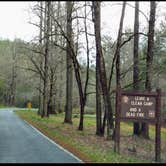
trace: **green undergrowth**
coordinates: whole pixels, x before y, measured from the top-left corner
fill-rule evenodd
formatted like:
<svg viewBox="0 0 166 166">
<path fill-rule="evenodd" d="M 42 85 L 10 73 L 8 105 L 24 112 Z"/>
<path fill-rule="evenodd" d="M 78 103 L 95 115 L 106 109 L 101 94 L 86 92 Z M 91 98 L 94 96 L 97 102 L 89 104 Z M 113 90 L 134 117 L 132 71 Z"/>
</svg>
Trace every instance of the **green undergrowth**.
<svg viewBox="0 0 166 166">
<path fill-rule="evenodd" d="M 110 141 L 110 144 L 113 144 L 113 141 L 107 140 L 100 143 L 96 142 L 95 128 L 96 126 L 95 122 L 95 118 L 96 117 L 92 116 L 85 115 L 84 124 L 84 130 L 82 131 L 78 131 L 77 129 L 79 122 L 79 116 L 77 116 L 73 115 L 73 124 L 67 124 L 63 123 L 64 117 L 64 113 L 54 115 L 50 115 L 49 118 L 42 118 L 34 111 L 20 110 L 15 113 L 20 117 L 28 122 L 37 128 L 42 132 L 55 141 L 63 146 L 70 151 L 74 153 L 85 162 L 96 163 L 146 163 L 151 162 L 153 161 L 136 158 L 135 156 L 129 156 L 125 154 L 118 154 L 113 151 L 113 148 L 109 148 L 106 146 L 101 146 L 102 143 L 109 144 L 109 141 Z M 127 124 L 123 122 L 121 122 L 122 134 L 125 133 L 130 133 L 132 130 L 132 125 L 131 123 Z M 161 135 L 162 137 L 166 137 L 166 130 L 162 129 L 163 131 Z M 150 129 L 150 134 L 152 135 L 154 129 L 156 129 L 152 127 L 151 131 Z"/>
</svg>

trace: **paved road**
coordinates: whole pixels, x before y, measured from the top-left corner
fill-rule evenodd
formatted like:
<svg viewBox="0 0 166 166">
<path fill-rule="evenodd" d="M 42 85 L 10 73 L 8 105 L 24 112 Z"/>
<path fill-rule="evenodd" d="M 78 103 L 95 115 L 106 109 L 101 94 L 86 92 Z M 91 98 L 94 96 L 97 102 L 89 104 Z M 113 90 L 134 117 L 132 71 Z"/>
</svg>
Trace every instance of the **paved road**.
<svg viewBox="0 0 166 166">
<path fill-rule="evenodd" d="M 11 110 L 0 110 L 0 163 L 78 163 L 83 162 L 67 151 L 63 150 L 64 149 L 60 147 L 45 137 L 39 132 L 22 120 Z"/>
</svg>

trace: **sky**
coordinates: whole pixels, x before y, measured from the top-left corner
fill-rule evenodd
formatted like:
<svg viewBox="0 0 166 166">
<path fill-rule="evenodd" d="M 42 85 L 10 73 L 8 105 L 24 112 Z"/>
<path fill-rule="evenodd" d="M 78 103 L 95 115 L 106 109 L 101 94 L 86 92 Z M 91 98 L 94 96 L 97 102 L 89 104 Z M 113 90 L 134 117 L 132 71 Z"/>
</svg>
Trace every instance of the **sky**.
<svg viewBox="0 0 166 166">
<path fill-rule="evenodd" d="M 110 34 L 113 38 L 116 38 L 117 37 L 120 19 L 121 16 L 122 2 L 118 1 L 112 1 L 108 3 L 108 1 L 105 2 L 105 7 L 102 8 L 101 13 L 102 22 L 103 32 L 104 33 Z M 148 27 L 148 22 L 149 16 L 150 6 L 148 1 L 140 1 L 139 5 L 139 9 L 145 14 L 139 13 L 139 28 L 140 32 L 142 32 L 146 33 L 145 31 L 145 27 Z M 134 8 L 128 5 L 126 5 L 125 15 L 124 20 L 124 29 L 128 28 L 132 28 L 133 30 L 134 24 L 134 12 L 135 14 Z M 158 3 L 156 13 L 156 27 L 159 27 L 159 24 L 163 18 L 163 17 L 160 16 L 163 15 L 164 12 L 166 16 L 166 0 L 165 2 L 160 1 L 162 2 Z M 126 2 L 133 6 L 135 6 L 135 2 L 133 1 Z"/>
<path fill-rule="evenodd" d="M 30 41 L 36 34 L 37 32 L 37 28 L 34 26 L 28 23 L 30 21 L 30 17 L 29 10 L 33 2 L 29 2 L 27 1 L 25 2 L 21 1 L 17 1 L 11 2 L 13 1 L 9 1 L 3 2 L 5 1 L 0 1 L 0 38 L 4 39 L 8 39 L 13 40 L 16 38 L 20 38 L 26 41 Z"/>
<path fill-rule="evenodd" d="M 30 1 L 31 2 L 25 1 L 0 1 L 0 37 L 2 39 L 8 39 L 13 40 L 16 38 L 20 38 L 26 41 L 31 41 L 34 37 L 38 35 L 38 28 L 33 25 L 29 24 L 29 23 L 33 17 L 30 13 L 30 6 L 31 6 L 36 2 Z M 106 33 L 115 38 L 117 34 L 119 23 L 122 5 L 119 5 L 120 1 L 113 2 L 105 1 L 103 5 L 105 5 L 104 6 L 101 11 L 102 21 L 102 33 Z M 124 23 L 124 27 L 133 27 L 134 15 L 134 9 L 128 6 L 127 5 Z M 147 16 L 148 16 L 149 8 L 149 2 L 141 2 L 140 5 L 140 9 L 144 11 Z M 157 11 L 157 16 L 159 13 L 159 15 L 166 11 L 166 1 L 165 3 L 164 1 L 159 3 L 160 8 Z M 144 16 L 140 13 L 140 29 L 143 29 L 148 23 Z M 134 5 L 134 2 L 128 2 L 133 5 Z M 156 20 L 159 22 L 159 19 Z"/>
</svg>

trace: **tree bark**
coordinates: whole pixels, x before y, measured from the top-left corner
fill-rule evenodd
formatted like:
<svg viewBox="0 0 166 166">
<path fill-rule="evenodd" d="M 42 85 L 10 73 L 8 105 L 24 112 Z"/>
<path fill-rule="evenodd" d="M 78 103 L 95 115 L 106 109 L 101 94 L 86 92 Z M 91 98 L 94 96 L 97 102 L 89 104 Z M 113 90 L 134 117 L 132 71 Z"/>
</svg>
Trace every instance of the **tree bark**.
<svg viewBox="0 0 166 166">
<path fill-rule="evenodd" d="M 15 98 L 16 88 L 16 50 L 15 52 L 16 48 L 15 44 L 14 42 L 13 52 L 13 56 L 12 57 L 13 61 L 12 68 L 12 76 L 11 85 L 10 90 L 11 88 L 10 101 L 10 106 L 14 106 L 15 102 Z"/>
<path fill-rule="evenodd" d="M 55 71 L 51 70 L 50 75 L 50 84 L 49 93 L 48 108 L 48 112 L 49 114 L 53 114 L 57 113 L 55 111 L 54 103 L 53 99 L 54 101 L 53 95 L 53 91 L 54 77 L 54 72 Z"/>
<path fill-rule="evenodd" d="M 120 79 L 120 48 L 122 36 L 123 22 L 125 13 L 126 1 L 123 2 L 122 12 L 121 16 L 119 29 L 117 43 L 116 50 L 115 55 L 116 53 L 116 83 L 117 87 L 120 87 L 121 86 Z"/>
<path fill-rule="evenodd" d="M 72 11 L 73 3 L 72 1 L 68 1 L 66 2 L 67 16 L 67 28 L 66 26 L 67 32 L 67 37 L 69 41 L 68 43 L 67 41 L 66 56 L 66 64 L 67 68 L 66 73 L 66 97 L 65 112 L 65 116 L 64 123 L 72 123 L 72 100 L 73 84 L 73 72 L 72 57 L 71 45 L 73 45 L 72 32 Z"/>
<path fill-rule="evenodd" d="M 101 93 L 102 89 L 101 91 L 100 79 L 99 74 L 100 76 L 99 69 L 99 64 L 97 58 L 96 59 L 96 70 L 95 68 L 96 72 L 95 71 L 96 76 L 95 74 L 96 80 L 96 135 L 101 136 L 105 135 L 104 134 L 104 133 L 105 126 L 103 124 L 102 126 L 102 110 L 101 103 L 102 105 L 101 100 Z M 94 22 L 94 7 L 92 4 L 92 18 Z M 104 130 L 103 127 L 103 125 L 104 126 Z"/>
<path fill-rule="evenodd" d="M 154 45 L 154 33 L 155 23 L 156 7 L 156 3 L 155 1 L 151 1 L 150 4 L 150 15 L 149 22 L 148 39 L 147 55 L 146 60 L 146 76 L 145 89 L 149 91 L 151 91 L 152 87 L 151 88 L 152 76 L 152 67 L 154 52 L 153 53 Z M 143 123 L 142 126 L 141 131 L 141 135 L 145 136 L 144 137 L 148 139 L 149 137 L 149 125 L 147 123 Z"/>
<path fill-rule="evenodd" d="M 109 93 L 107 85 L 107 80 L 105 66 L 104 58 L 103 56 L 101 42 L 101 36 L 100 19 L 101 15 L 100 14 L 100 5 L 101 5 L 99 1 L 93 1 L 92 4 L 93 4 L 94 16 L 94 28 L 95 32 L 96 50 L 96 60 L 98 65 L 99 63 L 99 70 L 100 76 L 99 74 L 100 81 L 103 97 L 104 104 L 105 108 L 105 112 L 107 121 L 107 137 L 113 136 L 114 127 L 113 120 L 113 114 L 111 108 L 110 96 Z"/>
<path fill-rule="evenodd" d="M 49 38 L 50 26 L 50 11 L 51 3 L 52 2 L 48 1 L 44 3 L 46 3 L 46 19 L 47 17 L 46 24 L 46 31 L 45 36 L 46 40 L 45 47 L 44 64 L 44 82 L 43 97 L 43 103 L 44 115 L 41 115 L 47 117 L 49 116 L 48 111 L 48 100 L 49 92 L 48 85 L 49 81 L 48 76 L 48 67 L 49 51 L 50 42 L 49 40 L 50 36 Z"/>
<path fill-rule="evenodd" d="M 124 0 L 122 8 L 122 13 L 121 15 L 119 28 L 117 42 L 115 54 L 114 56 L 116 61 L 116 88 L 117 90 L 122 87 L 121 86 L 120 70 L 120 51 L 121 45 L 122 35 L 123 25 L 125 13 L 126 4 L 126 0 L 125 2 Z M 116 109 L 115 108 L 116 112 L 118 107 L 117 104 L 117 95 L 116 98 L 116 102 L 115 107 Z M 116 113 L 115 114 L 116 116 Z"/>
<path fill-rule="evenodd" d="M 62 111 L 62 97 L 63 93 L 62 95 L 63 92 L 62 87 L 62 83 L 61 83 L 63 80 L 63 65 L 61 65 L 60 68 L 60 76 L 59 91 L 58 96 L 59 100 L 58 105 L 58 112 L 61 113 Z M 58 19 L 61 15 L 60 11 L 62 10 L 61 6 L 61 2 L 59 0 L 58 2 L 58 6 L 57 17 Z M 60 45 L 63 45 L 63 37 L 62 36 L 57 39 L 60 41 Z M 63 56 L 61 56 L 61 63 L 63 63 L 64 59 L 63 61 Z M 63 23 L 62 18 L 60 21 L 61 26 Z M 58 27 L 56 26 L 57 31 L 58 31 Z"/>
<path fill-rule="evenodd" d="M 70 30 L 67 30 L 67 36 L 66 34 L 63 30 L 62 26 L 59 23 L 55 18 L 55 21 L 56 23 L 60 29 L 62 36 L 66 39 L 68 52 L 71 54 L 68 54 L 70 57 L 72 61 L 73 66 L 75 74 L 75 76 L 77 83 L 79 95 L 80 103 L 80 120 L 78 130 L 83 130 L 83 125 L 84 113 L 84 109 L 86 102 L 86 94 L 87 96 L 86 91 L 87 87 L 86 85 L 88 84 L 87 80 L 88 80 L 86 77 L 85 85 L 83 89 L 81 78 L 80 70 L 80 66 L 78 62 L 76 53 L 74 49 L 73 42 L 70 37 L 70 35 L 73 33 L 68 34 L 68 33 L 73 31 L 71 31 L 72 29 L 72 23 L 71 25 L 72 21 L 71 12 L 70 10 L 70 15 L 69 15 L 67 20 L 70 24 L 69 23 L 69 28 L 68 26 L 66 27 Z M 72 6 L 69 8 L 71 11 L 73 3 L 74 2 L 67 1 L 69 2 L 65 2 L 68 4 L 68 3 Z"/>
<path fill-rule="evenodd" d="M 16 86 L 16 76 L 17 78 L 16 69 L 16 61 L 17 63 L 16 56 L 16 47 L 17 41 L 15 40 L 12 45 L 12 64 L 11 68 L 12 66 L 11 71 L 11 81 L 9 85 L 10 85 L 9 88 L 8 101 L 8 105 L 10 106 L 14 106 L 15 102 Z"/>
<path fill-rule="evenodd" d="M 41 77 L 41 74 L 39 77 L 39 104 L 38 115 L 42 115 L 41 114 L 43 111 L 43 95 L 42 93 L 43 81 Z M 41 0 L 40 5 L 40 25 L 39 40 L 39 48 L 42 53 L 42 37 L 43 37 L 42 33 L 43 19 L 43 10 L 42 12 L 43 7 L 43 3 Z M 42 70 L 43 66 L 43 55 L 40 55 L 40 60 L 39 58 L 40 63 L 40 67 Z"/>
<path fill-rule="evenodd" d="M 101 136 L 103 136 L 104 133 L 102 129 L 102 119 L 101 104 L 101 89 L 100 85 L 99 72 L 99 66 L 97 62 L 97 57 L 96 59 L 96 135 Z"/>
<path fill-rule="evenodd" d="M 138 55 L 139 45 L 139 33 L 138 35 L 139 31 L 139 3 L 137 0 L 135 3 L 135 14 L 134 29 L 134 35 L 135 33 L 134 40 L 134 44 L 133 55 L 134 55 L 133 59 L 134 63 L 133 68 L 133 89 L 138 90 L 139 90 L 139 63 L 138 65 L 139 61 Z M 134 122 L 133 127 L 133 134 L 135 135 L 139 135 L 140 133 L 140 123 L 138 122 Z"/>
<path fill-rule="evenodd" d="M 120 88 L 121 86 L 120 70 L 120 51 L 121 45 L 122 35 L 123 25 L 125 13 L 126 3 L 126 1 L 123 2 L 121 17 L 120 20 L 120 22 L 118 34 L 116 49 L 114 57 L 115 57 L 116 63 L 116 89 Z M 117 111 L 117 102 L 116 102 L 115 106 L 116 108 L 115 110 Z M 112 67 L 112 71 L 113 73 L 113 69 Z M 117 101 L 117 99 L 115 100 Z"/>
</svg>

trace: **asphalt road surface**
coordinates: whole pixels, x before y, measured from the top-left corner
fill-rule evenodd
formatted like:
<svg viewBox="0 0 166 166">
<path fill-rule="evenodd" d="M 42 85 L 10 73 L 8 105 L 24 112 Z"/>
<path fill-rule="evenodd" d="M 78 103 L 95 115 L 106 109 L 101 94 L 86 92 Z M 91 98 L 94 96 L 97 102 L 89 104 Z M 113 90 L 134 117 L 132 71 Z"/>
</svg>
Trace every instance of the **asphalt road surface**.
<svg viewBox="0 0 166 166">
<path fill-rule="evenodd" d="M 47 137 L 43 135 L 34 128 L 18 117 L 13 111 L 14 110 L 9 110 L 1 109 L 0 112 L 0 163 L 82 163 L 82 161 L 80 160 L 75 156 L 47 138 Z"/>
</svg>

